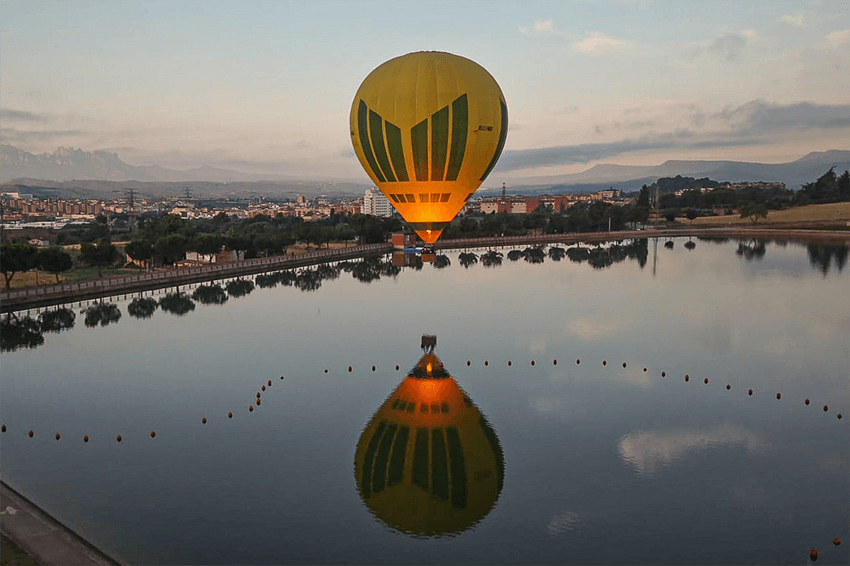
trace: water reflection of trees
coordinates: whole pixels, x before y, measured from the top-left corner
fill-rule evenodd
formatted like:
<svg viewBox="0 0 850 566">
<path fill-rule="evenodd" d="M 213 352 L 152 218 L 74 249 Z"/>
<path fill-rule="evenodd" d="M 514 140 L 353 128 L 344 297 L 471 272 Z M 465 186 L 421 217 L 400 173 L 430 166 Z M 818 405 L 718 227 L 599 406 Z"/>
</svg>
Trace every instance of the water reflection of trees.
<svg viewBox="0 0 850 566">
<path fill-rule="evenodd" d="M 737 255 L 743 257 L 746 261 L 751 261 L 755 259 L 760 260 L 763 258 L 766 252 L 766 242 L 763 240 L 754 240 L 752 241 L 739 241 L 736 253 Z"/>
<path fill-rule="evenodd" d="M 554 261 L 559 261 L 566 257 L 566 250 L 563 248 L 555 246 L 551 246 L 548 250 L 548 257 Z"/>
<path fill-rule="evenodd" d="M 44 340 L 41 328 L 38 322 L 29 316 L 19 317 L 13 313 L 9 313 L 2 319 L 0 319 L 0 349 L 3 351 L 14 351 L 21 348 L 35 348 L 43 344 Z"/>
<path fill-rule="evenodd" d="M 481 262 L 485 267 L 489 267 L 498 266 L 502 264 L 503 254 L 495 250 L 491 250 L 481 255 Z"/>
<path fill-rule="evenodd" d="M 458 257 L 460 263 L 464 268 L 468 268 L 472 265 L 478 263 L 478 255 L 472 252 L 461 252 Z"/>
<path fill-rule="evenodd" d="M 624 261 L 630 259 L 637 261 L 641 269 L 646 265 L 648 257 L 648 239 L 642 238 L 626 244 L 616 242 L 606 246 L 598 245 L 594 247 L 583 247 L 579 245 L 567 249 L 566 254 L 570 261 L 578 263 L 586 262 L 595 269 L 603 269 Z"/>
<path fill-rule="evenodd" d="M 450 266 L 451 262 L 448 256 L 443 254 L 437 254 L 433 263 L 435 268 L 440 269 Z"/>
<path fill-rule="evenodd" d="M 156 300 L 152 298 L 136 297 L 128 304 L 128 314 L 138 319 L 151 318 L 158 306 L 158 304 Z"/>
<path fill-rule="evenodd" d="M 239 278 L 241 279 L 230 280 L 226 285 L 227 294 L 236 298 L 244 296 L 248 294 L 254 290 L 255 286 L 253 281 Z"/>
<path fill-rule="evenodd" d="M 228 293 L 218 284 L 210 284 L 208 285 L 201 285 L 195 289 L 192 295 L 192 299 L 206 305 L 220 305 L 224 303 L 228 300 Z"/>
<path fill-rule="evenodd" d="M 195 308 L 195 304 L 189 296 L 182 292 L 177 291 L 165 295 L 159 302 L 160 308 L 164 311 L 177 316 L 182 316 L 194 310 Z"/>
<path fill-rule="evenodd" d="M 815 244 L 807 244 L 807 251 L 809 259 L 812 266 L 820 270 L 825 277 L 828 273 L 831 265 L 833 264 L 840 274 L 847 262 L 848 254 L 850 247 L 841 245 Z"/>
<path fill-rule="evenodd" d="M 38 318 L 38 324 L 42 332 L 59 332 L 73 328 L 75 324 L 76 315 L 72 309 L 60 307 L 60 308 L 42 312 Z"/>
<path fill-rule="evenodd" d="M 117 323 L 120 319 L 122 315 L 120 310 L 115 304 L 99 302 L 98 304 L 86 308 L 82 312 L 85 316 L 84 321 L 85 327 L 93 328 L 99 325 L 106 326 L 113 323 Z"/>
</svg>

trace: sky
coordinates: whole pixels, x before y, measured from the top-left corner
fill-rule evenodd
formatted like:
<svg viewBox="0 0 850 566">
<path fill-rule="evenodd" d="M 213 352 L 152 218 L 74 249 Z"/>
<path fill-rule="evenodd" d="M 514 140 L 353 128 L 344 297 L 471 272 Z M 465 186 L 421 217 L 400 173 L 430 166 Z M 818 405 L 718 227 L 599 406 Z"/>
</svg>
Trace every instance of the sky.
<svg viewBox="0 0 850 566">
<path fill-rule="evenodd" d="M 34 153 L 53 152 L 58 146 L 114 151 L 127 163 L 182 169 L 211 166 L 257 174 L 369 182 L 352 150 L 347 121 L 353 97 L 364 78 L 385 60 L 414 51 L 443 50 L 472 59 L 487 69 L 500 85 L 508 105 L 509 131 L 502 159 L 483 186 L 519 181 L 525 177 L 581 172 L 597 164 L 656 165 L 670 159 L 725 159 L 774 163 L 794 160 L 812 151 L 850 148 L 850 1 L 602 1 L 520 2 L 492 0 L 486 2 L 228 1 L 1 1 L 0 6 L 0 142 Z"/>
</svg>

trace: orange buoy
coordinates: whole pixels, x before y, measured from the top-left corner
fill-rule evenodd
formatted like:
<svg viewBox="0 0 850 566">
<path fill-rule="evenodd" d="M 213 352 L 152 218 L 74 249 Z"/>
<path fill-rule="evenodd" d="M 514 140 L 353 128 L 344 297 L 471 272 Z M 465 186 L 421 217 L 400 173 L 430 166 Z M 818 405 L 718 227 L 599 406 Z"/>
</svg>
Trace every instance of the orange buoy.
<svg viewBox="0 0 850 566">
<path fill-rule="evenodd" d="M 488 360 L 485 360 L 484 363 L 485 366 L 488 366 L 489 364 Z"/>
<path fill-rule="evenodd" d="M 352 366 L 350 364 L 348 367 L 348 371 L 350 374 L 353 370 Z"/>
<path fill-rule="evenodd" d="M 249 412 L 253 412 L 254 409 L 252 405 L 251 407 L 249 404 Z"/>
<path fill-rule="evenodd" d="M 256 396 L 258 399 L 261 398 L 261 394 L 262 393 L 258 392 L 257 391 Z"/>
<path fill-rule="evenodd" d="M 818 553 L 817 549 L 813 548 L 810 552 L 810 558 L 812 562 L 816 561 L 818 557 Z"/>
<path fill-rule="evenodd" d="M 729 384 L 726 385 L 726 390 L 730 390 L 731 389 L 731 385 Z"/>
<path fill-rule="evenodd" d="M 707 378 L 704 379 L 704 384 L 708 385 L 707 384 L 709 383 L 709 379 Z"/>
<path fill-rule="evenodd" d="M 553 365 L 557 365 L 558 364 L 558 360 L 557 359 L 553 359 Z"/>
<path fill-rule="evenodd" d="M 507 363 L 508 366 L 510 367 L 512 364 L 511 360 L 508 360 Z"/>
<path fill-rule="evenodd" d="M 607 360 L 603 360 L 602 363 L 603 366 L 606 366 L 607 364 Z"/>
<path fill-rule="evenodd" d="M 823 407 L 823 411 L 826 412 L 828 411 L 828 405 L 824 405 Z"/>
<path fill-rule="evenodd" d="M 810 400 L 811 399 L 807 398 L 804 400 L 804 404 L 807 406 L 811 405 L 810 404 Z"/>
<path fill-rule="evenodd" d="M 467 366 L 470 366 L 471 364 L 471 360 L 467 360 L 466 363 Z"/>
<path fill-rule="evenodd" d="M 661 377 L 663 378 L 666 377 L 666 371 L 662 371 L 661 373 Z"/>
<path fill-rule="evenodd" d="M 34 434 L 33 430 L 29 430 L 28 434 L 31 439 L 34 435 Z"/>
<path fill-rule="evenodd" d="M 689 382 L 689 375 L 686 374 L 684 378 L 685 383 L 686 382 Z"/>
<path fill-rule="evenodd" d="M 157 432 L 153 431 L 152 430 L 150 434 L 151 438 L 155 438 L 156 437 L 156 433 Z"/>
<path fill-rule="evenodd" d="M 267 383 L 268 386 L 272 386 L 272 381 L 270 380 L 268 380 Z"/>
<path fill-rule="evenodd" d="M 204 416 L 202 419 L 202 424 L 206 424 L 207 422 L 207 420 Z"/>
<path fill-rule="evenodd" d="M 749 389 L 748 391 L 748 395 L 751 396 L 753 395 L 753 389 Z"/>
<path fill-rule="evenodd" d="M 57 441 L 61 439 L 60 433 L 57 432 L 55 435 L 55 437 Z"/>
<path fill-rule="evenodd" d="M 261 399 L 258 398 L 256 401 L 256 405 L 259 406 L 261 405 Z"/>
<path fill-rule="evenodd" d="M 372 364 L 371 369 L 373 372 L 376 371 L 376 367 L 377 366 L 373 365 Z"/>
<path fill-rule="evenodd" d="M 88 443 L 89 441 L 89 437 L 86 435 L 84 435 L 83 439 L 84 443 Z"/>
<path fill-rule="evenodd" d="M 116 436 L 116 440 L 119 444 L 122 441 L 122 437 L 120 434 Z"/>
<path fill-rule="evenodd" d="M 261 388 L 262 391 L 266 391 L 266 388 L 264 384 Z"/>
<path fill-rule="evenodd" d="M 779 400 L 781 399 L 781 393 L 777 393 L 776 395 L 776 399 Z"/>
<path fill-rule="evenodd" d="M 841 539 L 839 538 L 834 538 L 833 541 L 833 543 L 835 546 L 839 546 L 841 543 Z"/>
<path fill-rule="evenodd" d="M 228 418 L 231 418 L 232 420 L 233 414 L 232 412 L 231 412 L 228 413 Z"/>
</svg>

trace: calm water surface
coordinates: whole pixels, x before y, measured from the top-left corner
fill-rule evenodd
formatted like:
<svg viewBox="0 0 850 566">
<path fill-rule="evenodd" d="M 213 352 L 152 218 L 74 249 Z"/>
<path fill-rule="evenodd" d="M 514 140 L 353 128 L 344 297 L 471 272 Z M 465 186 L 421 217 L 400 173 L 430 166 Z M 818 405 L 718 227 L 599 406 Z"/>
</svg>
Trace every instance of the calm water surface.
<svg viewBox="0 0 850 566">
<path fill-rule="evenodd" d="M 2 479 L 106 552 L 130 563 L 188 564 L 379 563 L 771 564 L 806 563 L 810 548 L 819 548 L 819 564 L 850 563 L 850 277 L 846 248 L 751 242 L 680 240 L 629 242 L 606 253 L 573 251 L 562 259 L 507 258 L 494 267 L 453 252 L 448 267 L 356 270 L 363 283 L 344 270 L 318 284 L 305 275 L 294 285 L 277 284 L 216 305 L 198 304 L 183 317 L 159 309 L 148 319 L 128 314 L 129 299 L 113 299 L 121 320 L 88 328 L 77 304 L 74 329 L 44 335 L 44 345 L 2 353 Z M 437 335 L 436 357 L 422 359 L 422 334 Z M 427 362 L 451 377 L 424 375 Z"/>
</svg>

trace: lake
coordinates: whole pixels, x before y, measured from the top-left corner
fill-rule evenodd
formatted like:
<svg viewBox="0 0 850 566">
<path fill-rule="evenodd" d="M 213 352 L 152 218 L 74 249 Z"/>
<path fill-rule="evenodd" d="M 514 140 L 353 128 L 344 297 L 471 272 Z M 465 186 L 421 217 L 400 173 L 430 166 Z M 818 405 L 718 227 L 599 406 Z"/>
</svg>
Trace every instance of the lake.
<svg viewBox="0 0 850 566">
<path fill-rule="evenodd" d="M 173 564 L 398 563 L 549 564 L 803 564 L 816 547 L 821 565 L 850 563 L 850 272 L 847 246 L 726 239 L 677 238 L 592 245 L 448 252 L 434 264 L 384 257 L 233 281 L 143 294 L 66 306 L 70 312 L 45 309 L 3 318 L 2 389 L 2 479 L 109 555 L 130 563 Z M 422 349 L 422 335 L 436 335 L 436 347 Z"/>
</svg>

